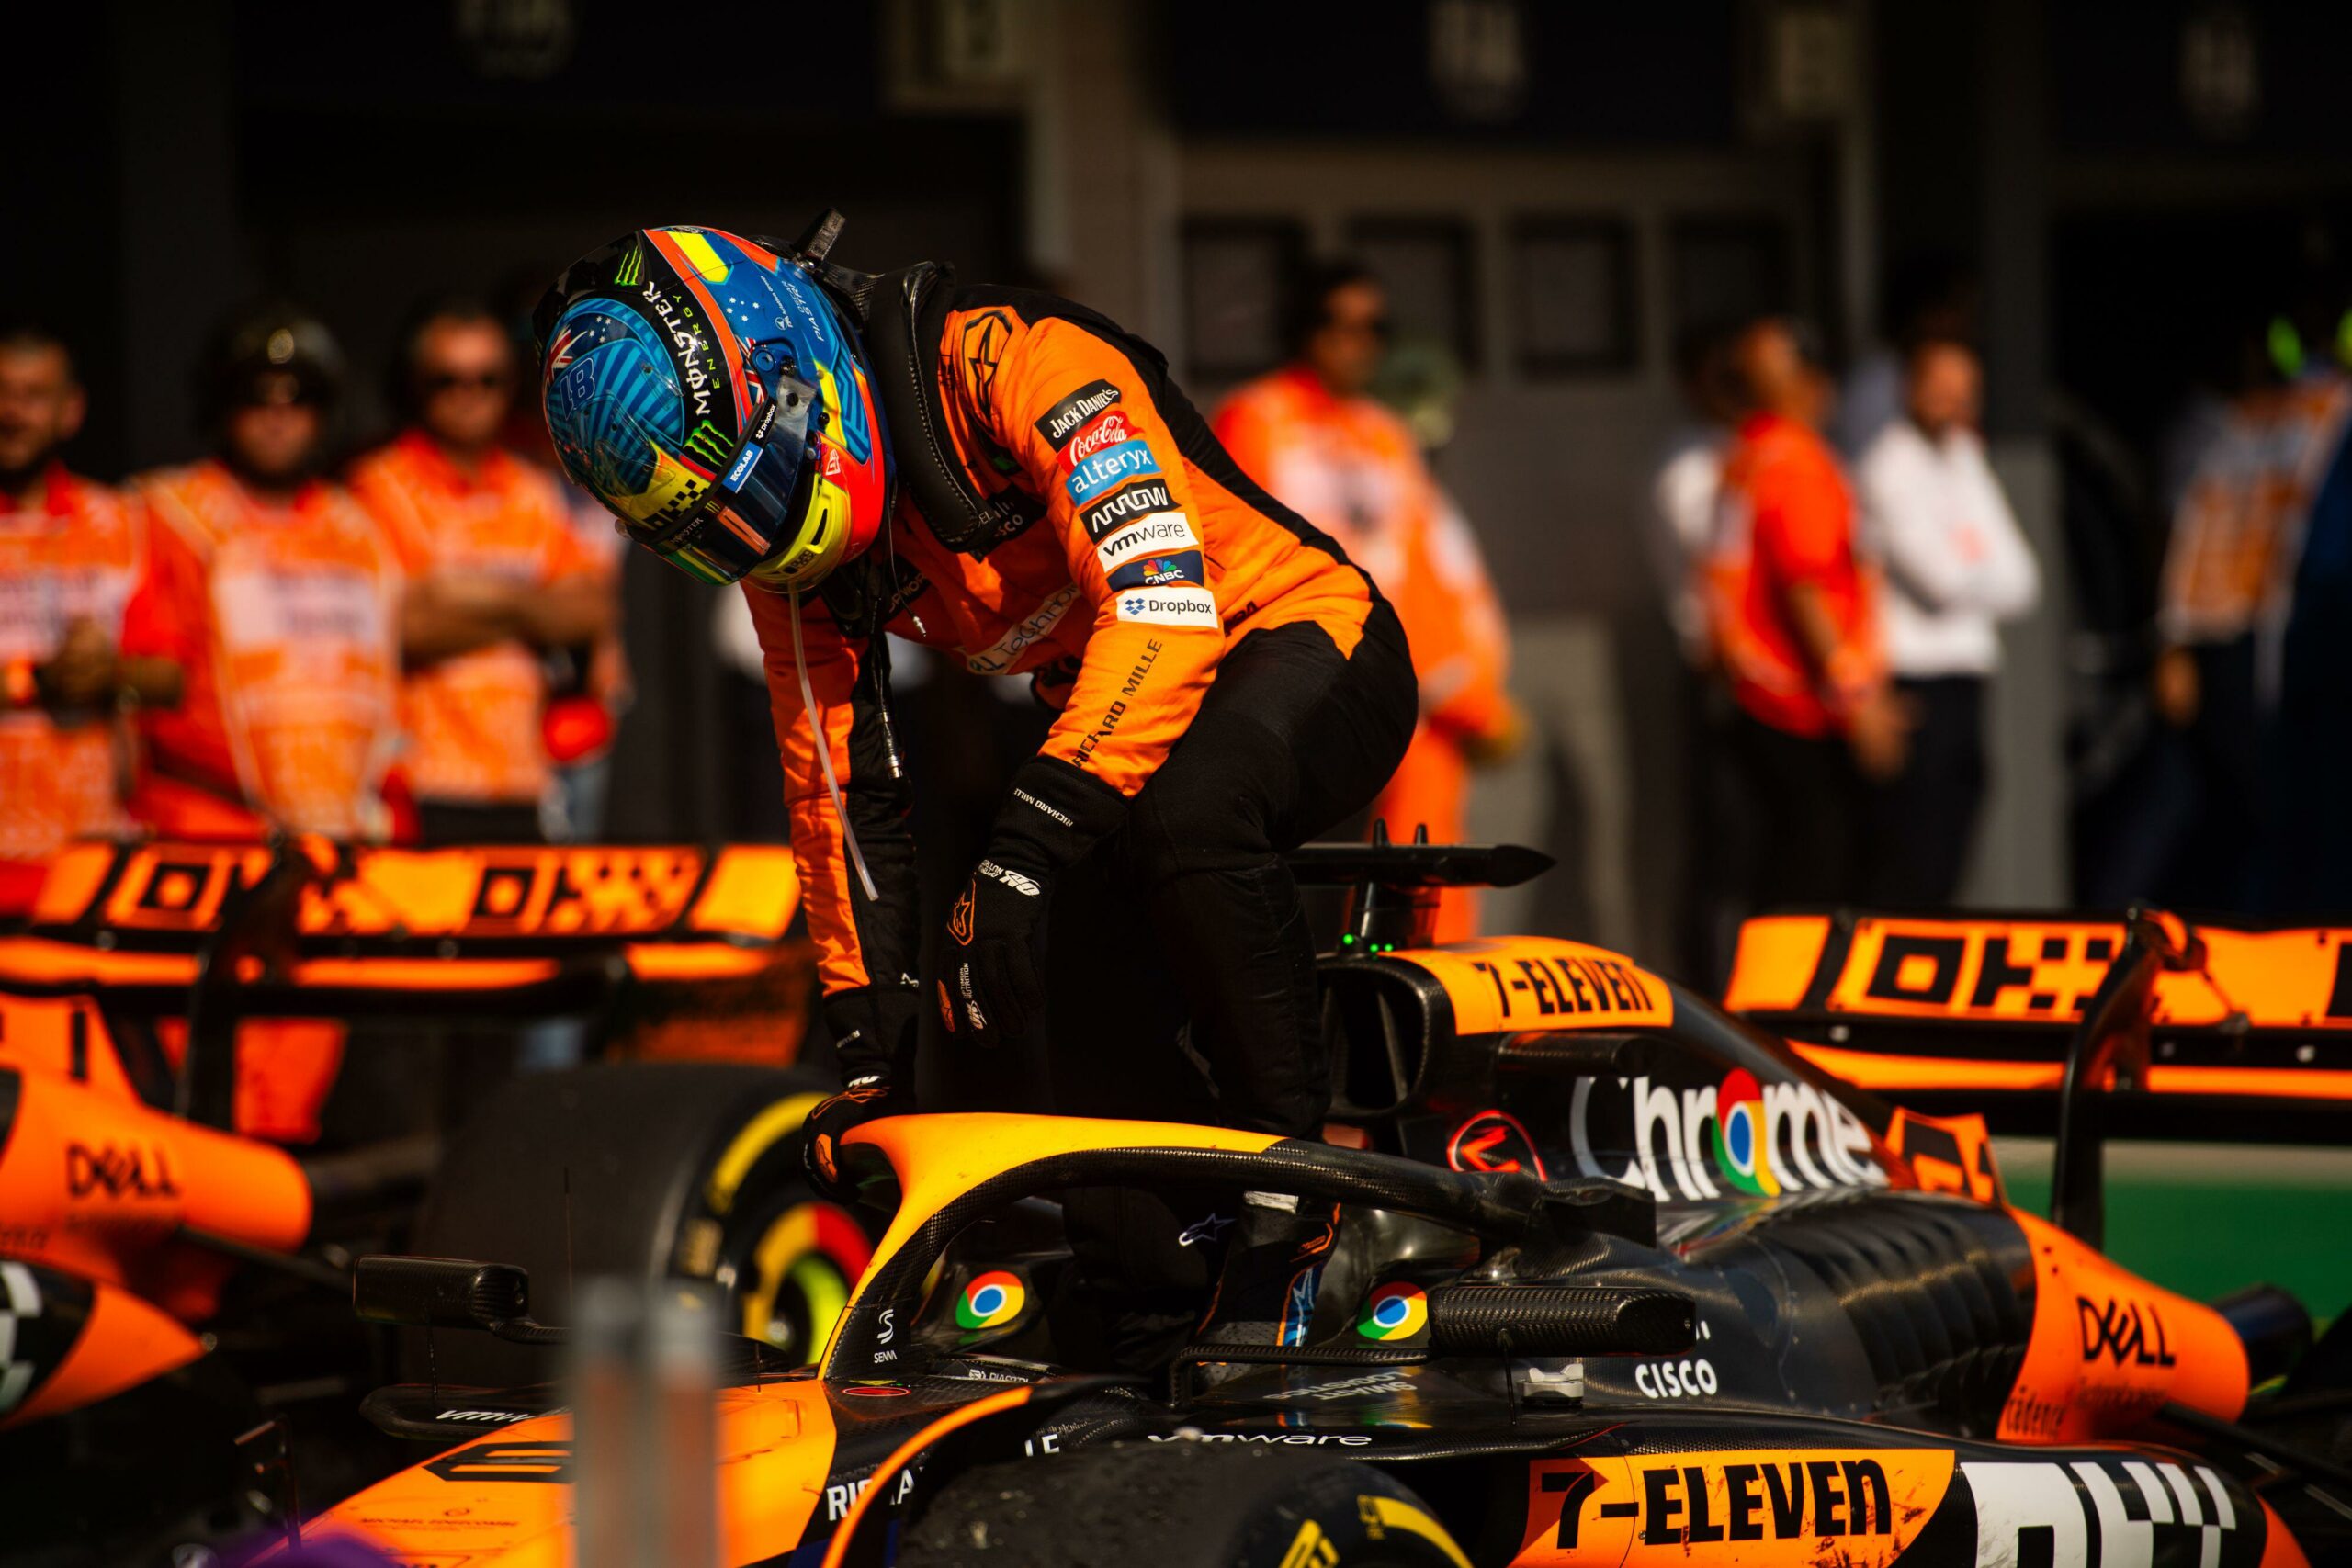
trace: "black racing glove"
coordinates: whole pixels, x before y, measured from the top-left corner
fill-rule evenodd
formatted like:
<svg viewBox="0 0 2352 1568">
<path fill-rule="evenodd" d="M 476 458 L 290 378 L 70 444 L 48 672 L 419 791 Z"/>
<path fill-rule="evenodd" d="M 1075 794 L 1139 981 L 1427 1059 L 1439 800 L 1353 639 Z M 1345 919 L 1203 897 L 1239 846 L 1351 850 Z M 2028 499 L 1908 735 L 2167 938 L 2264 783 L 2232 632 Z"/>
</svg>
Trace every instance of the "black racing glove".
<svg viewBox="0 0 2352 1568">
<path fill-rule="evenodd" d="M 1040 756 L 1022 767 L 992 830 L 987 852 L 950 911 L 944 951 L 946 977 L 942 983 L 941 1009 L 951 1035 L 990 1047 L 1026 1032 L 1042 1017 L 1046 1000 L 1045 964 L 1046 918 L 1056 875 L 1121 823 L 1126 802 L 1116 791 L 1068 762 Z"/>
<path fill-rule="evenodd" d="M 910 976 L 854 988 L 825 996 L 821 1007 L 840 1059 L 844 1089 L 813 1109 L 804 1122 L 803 1160 L 812 1184 L 824 1197 L 844 1203 L 855 1196 L 840 1173 L 839 1149 L 842 1137 L 861 1122 L 914 1110 L 910 1087 L 921 994 Z"/>
<path fill-rule="evenodd" d="M 843 1179 L 841 1169 L 842 1141 L 851 1130 L 865 1122 L 912 1110 L 911 1097 L 900 1095 L 887 1079 L 876 1077 L 853 1084 L 814 1107 L 804 1122 L 803 1163 L 809 1179 L 820 1197 L 842 1205 L 855 1201 L 854 1185 Z"/>
</svg>

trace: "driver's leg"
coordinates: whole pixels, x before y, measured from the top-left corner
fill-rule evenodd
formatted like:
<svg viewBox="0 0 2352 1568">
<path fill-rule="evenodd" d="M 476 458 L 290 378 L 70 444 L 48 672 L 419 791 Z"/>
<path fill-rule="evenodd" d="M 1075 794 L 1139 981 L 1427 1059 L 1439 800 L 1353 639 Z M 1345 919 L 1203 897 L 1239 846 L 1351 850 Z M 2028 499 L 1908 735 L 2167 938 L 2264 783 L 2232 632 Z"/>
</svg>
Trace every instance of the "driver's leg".
<svg viewBox="0 0 2352 1568">
<path fill-rule="evenodd" d="M 1299 893 L 1282 854 L 1363 807 L 1389 778 L 1411 736 L 1417 693 L 1402 632 L 1385 604 L 1376 606 L 1361 640 L 1345 657 L 1322 627 L 1306 623 L 1249 635 L 1228 652 L 1189 731 L 1136 800 L 1124 838 L 1125 863 L 1189 1007 L 1192 1043 L 1209 1066 L 1224 1122 L 1287 1136 L 1316 1136 L 1329 1103 L 1330 1071 L 1317 1017 L 1313 944 Z"/>
<path fill-rule="evenodd" d="M 1383 604 L 1349 656 L 1320 627 L 1302 625 L 1250 635 L 1230 650 L 1189 733 L 1137 797 L 1124 840 L 1127 871 L 1143 895 L 1159 944 L 1190 1008 L 1190 1043 L 1208 1067 L 1222 1122 L 1286 1136 L 1316 1138 L 1329 1103 L 1331 1067 L 1319 1023 L 1313 940 L 1283 852 L 1363 807 L 1392 773 L 1411 735 L 1417 694 L 1402 632 Z M 1337 1209 L 1272 1193 L 1242 1194 L 1202 1337 L 1222 1343 L 1302 1344 L 1311 1337 L 1324 1269 L 1337 1236 Z"/>
</svg>

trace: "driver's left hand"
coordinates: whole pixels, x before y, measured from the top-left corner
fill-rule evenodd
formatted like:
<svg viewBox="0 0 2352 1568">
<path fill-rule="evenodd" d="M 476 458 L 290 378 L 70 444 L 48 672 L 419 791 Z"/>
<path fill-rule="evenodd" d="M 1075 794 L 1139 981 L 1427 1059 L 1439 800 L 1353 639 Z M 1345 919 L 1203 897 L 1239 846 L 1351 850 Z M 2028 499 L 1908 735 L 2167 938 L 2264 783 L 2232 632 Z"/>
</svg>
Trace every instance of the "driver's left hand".
<svg viewBox="0 0 2352 1568">
<path fill-rule="evenodd" d="M 1019 769 L 989 838 L 987 851 L 951 908 L 942 946 L 941 1010 L 951 1036 L 986 1047 L 1019 1038 L 1042 1021 L 1046 1004 L 1046 923 L 1056 875 L 1119 826 L 1126 805 L 1115 790 L 1060 760 L 1039 756 Z"/>
<path fill-rule="evenodd" d="M 1022 1036 L 1042 1016 L 1046 999 L 1045 975 L 1046 917 L 1051 895 L 1052 873 L 1041 864 L 1022 870 L 991 855 L 979 861 L 966 889 L 952 905 L 947 923 L 944 1010 L 950 1033 L 988 1048 Z"/>
</svg>

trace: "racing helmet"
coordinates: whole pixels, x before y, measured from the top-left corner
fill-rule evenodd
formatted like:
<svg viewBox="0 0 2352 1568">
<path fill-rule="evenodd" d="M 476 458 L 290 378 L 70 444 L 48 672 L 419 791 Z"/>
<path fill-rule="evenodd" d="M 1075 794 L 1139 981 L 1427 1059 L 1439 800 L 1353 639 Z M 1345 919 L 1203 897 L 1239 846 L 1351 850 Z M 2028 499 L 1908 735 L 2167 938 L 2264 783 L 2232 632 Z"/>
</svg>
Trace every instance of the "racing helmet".
<svg viewBox="0 0 2352 1568">
<path fill-rule="evenodd" d="M 786 592 L 810 588 L 873 542 L 891 502 L 892 462 L 871 382 L 851 325 L 797 255 L 710 228 L 674 226 L 639 230 L 580 259 L 559 277 L 534 314 L 542 400 L 552 445 L 568 475 L 614 512 L 625 534 L 697 580 L 720 586 L 749 577 Z"/>
</svg>

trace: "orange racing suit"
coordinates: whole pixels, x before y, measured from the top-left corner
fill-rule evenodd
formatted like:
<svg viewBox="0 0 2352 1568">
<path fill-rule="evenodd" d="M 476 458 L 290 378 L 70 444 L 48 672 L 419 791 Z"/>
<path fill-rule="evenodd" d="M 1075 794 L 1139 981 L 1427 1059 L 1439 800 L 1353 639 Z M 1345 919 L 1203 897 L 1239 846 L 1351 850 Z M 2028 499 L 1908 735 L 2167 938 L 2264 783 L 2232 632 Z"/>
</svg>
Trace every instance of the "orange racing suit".
<svg viewBox="0 0 2352 1568">
<path fill-rule="evenodd" d="M 143 556 L 143 531 L 135 510 L 115 493 L 52 464 L 44 479 L 40 502 L 21 511 L 0 505 L 0 661 L 28 671 L 55 657 L 72 623 L 88 618 L 119 646 L 126 607 Z M 0 917 L 28 911 L 47 862 L 75 837 L 115 833 L 126 825 L 119 803 L 117 725 L 110 712 L 54 716 L 36 704 L 11 699 L 0 710 Z"/>
<path fill-rule="evenodd" d="M 901 502 L 883 540 L 801 605 L 806 660 L 832 761 L 881 897 L 869 900 L 858 884 L 802 707 L 786 599 L 751 581 L 744 585 L 763 650 L 805 899 L 827 993 L 913 986 L 913 869 L 896 742 L 888 727 L 880 629 L 950 652 L 976 673 L 1024 676 L 1059 713 L 1038 756 L 1021 769 L 1001 821 L 1043 822 L 1071 859 L 1116 831 L 1141 902 L 1173 963 L 1229 1116 L 1296 1133 L 1318 1126 L 1329 1089 L 1314 1015 L 1312 948 L 1280 852 L 1370 800 L 1409 733 L 1412 676 L 1393 611 L 1334 542 L 1250 483 L 1217 444 L 1153 350 L 1095 314 L 1041 293 L 957 285 L 921 267 L 882 290 L 874 310 L 904 312 L 898 337 L 872 324 L 865 336 L 887 407 L 895 384 L 902 398 L 891 427 Z"/>
<path fill-rule="evenodd" d="M 1504 688 L 1510 646 L 1503 616 L 1469 525 L 1432 477 L 1408 426 L 1371 399 L 1335 397 L 1309 369 L 1294 365 L 1234 391 L 1215 413 L 1215 434 L 1247 473 L 1335 537 L 1390 597 L 1409 638 L 1420 689 L 1421 716 L 1407 756 L 1371 808 L 1397 839 L 1425 825 L 1433 842 L 1463 840 L 1471 756 L 1507 741 L 1520 723 Z M 1451 887 L 1441 896 L 1437 936 L 1443 942 L 1476 934 L 1475 890 Z"/>
</svg>

